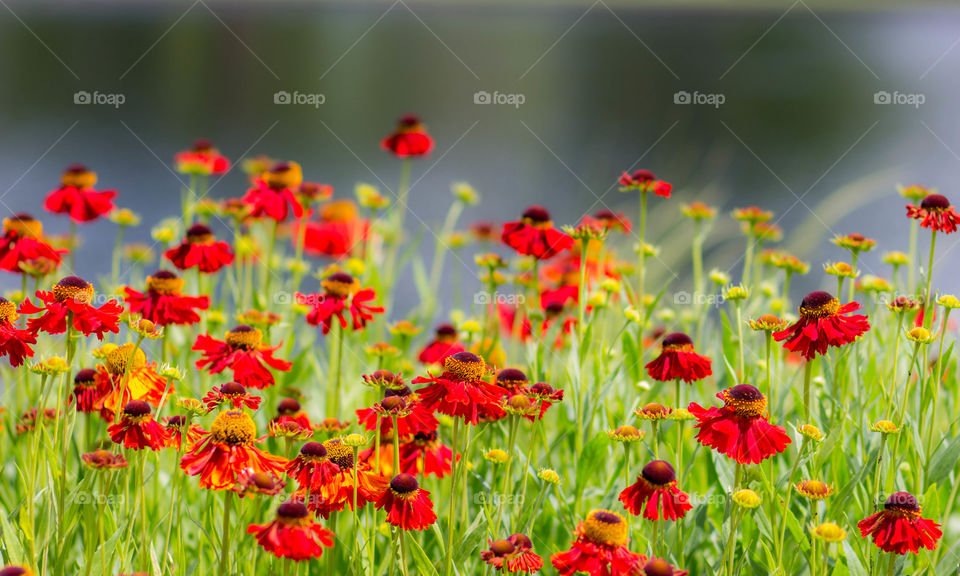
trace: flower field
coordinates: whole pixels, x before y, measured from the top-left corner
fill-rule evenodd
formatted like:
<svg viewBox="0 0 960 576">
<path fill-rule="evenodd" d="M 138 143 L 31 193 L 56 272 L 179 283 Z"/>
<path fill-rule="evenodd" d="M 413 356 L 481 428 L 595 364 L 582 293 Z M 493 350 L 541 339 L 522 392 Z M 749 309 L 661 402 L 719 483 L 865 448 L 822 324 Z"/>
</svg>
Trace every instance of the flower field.
<svg viewBox="0 0 960 576">
<path fill-rule="evenodd" d="M 23 287 L 1 298 L 0 575 L 398 575 L 589 574 L 594 576 L 773 575 L 955 575 L 960 569 L 957 509 L 959 444 L 956 297 L 933 277 L 950 262 L 937 251 L 937 240 L 957 231 L 960 215 L 945 196 L 919 185 L 899 188 L 906 209 L 873 218 L 910 220 L 910 236 L 871 239 L 853 231 L 829 239 L 831 262 L 806 262 L 776 247 L 785 234 L 775 214 L 755 205 L 720 211 L 664 175 L 640 169 L 612 175 L 631 214 L 602 209 L 570 222 L 554 222 L 548 206 L 534 206 L 491 223 L 470 218 L 482 195 L 462 181 L 436 197 L 450 207 L 442 223 L 415 223 L 407 205 L 412 184 L 435 145 L 421 119 L 408 114 L 380 144 L 396 160 L 396 192 L 362 184 L 347 190 L 310 180 L 316 166 L 261 156 L 229 159 L 206 139 L 172 155 L 172 168 L 187 179 L 178 213 L 145 216 L 123 208 L 125 195 L 84 165 L 68 166 L 41 204 L 4 217 L 0 267 Z M 87 222 L 111 220 L 118 234 L 107 275 L 73 268 Z M 710 262 L 711 228 L 718 219 L 734 219 L 742 232 L 743 257 L 735 262 Z M 652 207 L 674 210 L 684 222 L 679 244 L 647 233 Z M 207 196 L 212 184 L 236 170 L 247 174 L 248 184 L 225 200 Z M 664 250 L 678 250 L 685 276 L 670 278 L 657 264 Z M 861 256 L 881 251 L 885 277 L 861 271 Z M 140 225 L 151 230 L 152 244 L 128 243 L 124 233 Z M 45 235 L 43 223 L 69 221 L 69 236 Z M 400 289 L 416 289 L 417 304 L 408 310 L 397 304 Z M 800 275 L 822 289 L 805 295 L 790 286 Z"/>
</svg>

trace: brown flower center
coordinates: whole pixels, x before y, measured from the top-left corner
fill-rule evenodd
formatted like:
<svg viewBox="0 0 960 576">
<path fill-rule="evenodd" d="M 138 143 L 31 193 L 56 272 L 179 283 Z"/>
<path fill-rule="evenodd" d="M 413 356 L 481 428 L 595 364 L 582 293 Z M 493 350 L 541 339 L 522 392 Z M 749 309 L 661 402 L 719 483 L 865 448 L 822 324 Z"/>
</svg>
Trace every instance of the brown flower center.
<svg viewBox="0 0 960 576">
<path fill-rule="evenodd" d="M 747 384 L 739 384 L 723 392 L 723 398 L 726 407 L 735 411 L 737 415 L 746 418 L 753 418 L 763 416 L 766 412 L 766 399 L 760 391 L 754 386 Z"/>
<path fill-rule="evenodd" d="M 587 539 L 594 543 L 609 546 L 624 546 L 629 540 L 628 528 L 622 516 L 616 513 L 606 510 L 593 510 L 583 524 L 583 532 Z"/>
<path fill-rule="evenodd" d="M 836 315 L 840 307 L 839 300 L 835 298 L 829 293 L 822 291 L 816 291 L 807 295 L 800 304 L 799 311 L 802 317 L 806 319 L 814 319 Z"/>
<path fill-rule="evenodd" d="M 444 367 L 445 373 L 458 381 L 467 382 L 475 382 L 480 380 L 487 374 L 487 367 L 482 357 L 470 352 L 460 352 L 448 357 L 444 363 Z"/>
<path fill-rule="evenodd" d="M 110 351 L 105 360 L 105 364 L 107 371 L 113 375 L 121 375 L 127 372 L 127 367 L 129 363 L 129 373 L 134 373 L 146 364 L 147 360 L 144 352 L 133 343 L 126 343 Z"/>
<path fill-rule="evenodd" d="M 258 350 L 262 342 L 262 332 L 258 329 L 245 325 L 238 325 L 233 330 L 226 332 L 226 343 L 235 349 L 254 350 Z"/>
<path fill-rule="evenodd" d="M 76 276 L 69 276 L 64 278 L 54 285 L 52 291 L 57 302 L 63 303 L 71 300 L 75 302 L 88 305 L 92 303 L 94 294 L 94 288 L 90 283 Z"/>
</svg>

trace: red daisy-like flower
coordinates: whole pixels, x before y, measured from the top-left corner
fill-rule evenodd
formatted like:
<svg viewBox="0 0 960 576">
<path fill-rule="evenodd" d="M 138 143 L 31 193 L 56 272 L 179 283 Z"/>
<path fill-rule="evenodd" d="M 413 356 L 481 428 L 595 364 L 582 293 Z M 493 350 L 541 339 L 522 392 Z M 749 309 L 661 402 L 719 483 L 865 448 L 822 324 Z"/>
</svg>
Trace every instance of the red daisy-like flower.
<svg viewBox="0 0 960 576">
<path fill-rule="evenodd" d="M 252 496 L 254 495 L 275 496 L 283 492 L 286 482 L 284 479 L 278 478 L 265 473 L 246 470 L 237 476 L 237 484 L 234 489 L 239 498 L 245 498 L 248 494 Z"/>
<path fill-rule="evenodd" d="M 288 558 L 298 561 L 322 557 L 324 547 L 331 548 L 334 544 L 335 538 L 334 534 L 311 520 L 306 506 L 302 502 L 290 501 L 278 506 L 276 519 L 268 524 L 260 525 L 252 524 L 248 526 L 247 533 L 255 535 L 258 543 L 263 549 L 281 558 Z"/>
<path fill-rule="evenodd" d="M 436 430 L 422 432 L 417 432 L 410 441 L 402 443 L 399 447 L 401 470 L 406 473 L 414 475 L 434 476 L 438 478 L 442 478 L 450 474 L 452 470 L 453 453 L 451 448 L 440 442 Z"/>
<path fill-rule="evenodd" d="M 582 223 L 596 228 L 602 230 L 617 230 L 626 234 L 630 232 L 632 228 L 631 222 L 621 213 L 615 213 L 607 209 L 601 209 L 592 216 L 586 214 L 582 219 Z"/>
<path fill-rule="evenodd" d="M 598 509 L 591 512 L 584 521 L 579 524 L 575 533 L 576 539 L 569 550 L 553 554 L 550 559 L 552 564 L 561 576 L 569 576 L 582 571 L 592 576 L 633 576 L 646 561 L 644 556 L 630 551 L 625 547 L 629 541 L 629 529 L 624 518 L 618 514 L 607 510 Z"/>
<path fill-rule="evenodd" d="M 502 241 L 520 254 L 534 257 L 539 260 L 547 260 L 564 251 L 573 248 L 573 241 L 571 237 L 554 227 L 549 212 L 541 206 L 531 206 L 524 211 L 520 220 L 512 222 L 508 222 L 503 225 L 501 237 Z"/>
<path fill-rule="evenodd" d="M 244 406 L 253 411 L 258 409 L 262 400 L 260 397 L 249 394 L 244 387 L 244 386 L 236 382 L 229 382 L 219 386 L 214 386 L 210 392 L 204 397 L 203 402 L 209 412 L 225 404 L 234 409 L 240 409 Z"/>
<path fill-rule="evenodd" d="M 28 213 L 18 213 L 3 220 L 3 235 L 0 239 L 0 269 L 16 273 L 23 273 L 22 265 L 28 265 L 34 261 L 49 261 L 58 267 L 67 251 L 53 248 L 43 238 L 43 224 Z"/>
<path fill-rule="evenodd" d="M 370 225 L 368 221 L 360 218 L 355 203 L 350 200 L 343 199 L 329 202 L 319 208 L 319 221 L 307 221 L 302 232 L 305 252 L 309 254 L 338 258 L 354 254 L 369 234 Z M 301 234 L 299 221 L 292 235 L 295 243 Z"/>
<path fill-rule="evenodd" d="M 685 570 L 680 570 L 674 567 L 664 560 L 659 558 L 651 557 L 645 562 L 636 576 L 688 576 L 689 571 Z"/>
<path fill-rule="evenodd" d="M 234 259 L 234 254 L 230 246 L 225 242 L 216 239 L 210 227 L 199 223 L 191 226 L 187 231 L 186 236 L 181 244 L 166 251 L 163 255 L 179 269 L 184 270 L 196 267 L 203 273 L 212 274 L 233 263 Z"/>
<path fill-rule="evenodd" d="M 229 490 L 234 488 L 241 473 L 266 473 L 278 478 L 283 475 L 287 462 L 285 458 L 267 453 L 254 446 L 256 440 L 256 425 L 250 416 L 244 412 L 233 410 L 227 410 L 220 413 L 212 423 L 210 432 L 194 444 L 181 459 L 180 468 L 190 476 L 200 476 L 200 487 L 214 490 Z"/>
<path fill-rule="evenodd" d="M 337 438 L 324 443 L 328 460 L 337 466 L 337 472 L 326 478 L 323 483 L 311 490 L 307 502 L 308 508 L 326 519 L 332 513 L 341 511 L 348 507 L 352 510 L 354 506 L 354 476 L 356 472 L 356 505 L 359 510 L 369 503 L 377 502 L 390 483 L 385 476 L 373 472 L 369 464 L 361 461 L 355 461 L 353 451 Z M 301 488 L 297 496 L 305 495 Z"/>
<path fill-rule="evenodd" d="M 66 332 L 68 315 L 72 315 L 72 324 L 74 329 L 87 336 L 94 334 L 102 341 L 105 332 L 117 333 L 119 329 L 119 317 L 123 310 L 122 306 L 115 300 L 110 300 L 98 308 L 93 306 L 94 290 L 92 284 L 76 276 L 68 276 L 56 283 L 50 291 L 36 291 L 37 298 L 44 303 L 44 307 L 37 307 L 28 299 L 21 304 L 20 312 L 26 314 L 44 313 L 39 317 L 28 320 L 29 329 L 35 333 L 42 331 L 51 334 L 60 334 Z"/>
<path fill-rule="evenodd" d="M 279 222 L 286 221 L 289 215 L 299 219 L 305 211 L 295 192 L 302 183 L 302 171 L 300 165 L 295 162 L 282 162 L 276 164 L 269 170 L 263 173 L 259 179 L 255 180 L 253 188 L 249 190 L 242 200 L 250 208 L 250 218 L 261 218 L 266 217 Z"/>
<path fill-rule="evenodd" d="M 438 377 L 419 377 L 411 381 L 415 384 L 425 383 L 430 385 L 418 391 L 418 395 L 425 406 L 443 414 L 464 419 L 465 422 L 476 425 L 481 415 L 496 419 L 503 417 L 505 413 L 500 406 L 500 399 L 506 394 L 506 390 L 496 385 L 484 381 L 488 368 L 482 357 L 470 352 L 459 352 L 447 358 L 444 363 L 444 372 Z"/>
<path fill-rule="evenodd" d="M 532 551 L 532 541 L 524 534 L 517 533 L 504 540 L 488 541 L 490 548 L 481 552 L 481 559 L 487 564 L 494 567 L 496 571 L 507 573 L 525 573 L 532 574 L 538 572 L 542 567 L 543 559 Z"/>
<path fill-rule="evenodd" d="M 146 292 L 140 292 L 128 287 L 124 288 L 126 294 L 125 299 L 131 312 L 158 325 L 190 325 L 198 323 L 201 319 L 196 310 L 208 310 L 210 301 L 209 296 L 182 296 L 184 281 L 171 271 L 159 270 L 146 278 Z"/>
<path fill-rule="evenodd" d="M 112 441 L 129 449 L 141 450 L 147 448 L 156 451 L 167 446 L 170 442 L 171 438 L 167 430 L 153 419 L 150 406 L 147 402 L 140 400 L 132 400 L 125 405 L 120 421 L 108 427 L 108 433 Z"/>
<path fill-rule="evenodd" d="M 377 427 L 377 420 L 379 416 L 381 434 L 393 433 L 393 417 L 396 417 L 400 436 L 405 437 L 421 432 L 426 432 L 437 429 L 437 421 L 430 409 L 423 405 L 407 386 L 399 389 L 388 388 L 384 390 L 384 398 L 370 408 L 356 410 L 357 423 L 369 431 L 375 431 Z"/>
<path fill-rule="evenodd" d="M 688 335 L 680 332 L 674 332 L 663 337 L 661 354 L 645 366 L 648 374 L 654 380 L 663 381 L 683 380 L 688 383 L 706 378 L 712 374 L 711 358 L 697 354 L 694 350 L 693 341 Z"/>
<path fill-rule="evenodd" d="M 556 389 L 546 383 L 541 382 L 532 385 L 523 389 L 522 393 L 530 397 L 539 402 L 539 413 L 534 416 L 528 417 L 531 421 L 541 419 L 552 405 L 557 402 L 562 402 L 564 397 L 564 391 L 561 389 Z"/>
<path fill-rule="evenodd" d="M 451 324 L 444 323 L 438 326 L 435 332 L 435 338 L 426 345 L 420 352 L 418 356 L 418 360 L 425 365 L 440 364 L 449 356 L 465 350 L 464 346 L 458 341 L 458 334 L 456 328 Z"/>
<path fill-rule="evenodd" d="M 399 158 L 415 157 L 421 157 L 431 153 L 434 143 L 418 116 L 410 114 L 400 117 L 396 130 L 381 141 L 381 147 Z"/>
<path fill-rule="evenodd" d="M 296 480 L 300 492 L 307 494 L 316 492 L 333 480 L 340 471 L 337 465 L 330 461 L 327 455 L 327 451 L 322 442 L 307 442 L 301 447 L 299 455 L 288 463 L 286 467 L 286 474 L 291 478 Z"/>
<path fill-rule="evenodd" d="M 767 398 L 755 387 L 748 384 L 740 384 L 716 394 L 724 403 L 723 407 L 704 408 L 692 402 L 687 409 L 697 418 L 697 439 L 701 444 L 710 447 L 742 464 L 756 464 L 769 457 L 784 451 L 791 441 L 784 428 L 769 423 L 766 416 Z"/>
<path fill-rule="evenodd" d="M 184 449 L 188 450 L 208 432 L 196 424 L 189 424 L 189 419 L 181 414 L 163 418 L 165 428 L 172 437 L 168 445 L 178 451 Z"/>
<path fill-rule="evenodd" d="M 50 212 L 68 215 L 74 222 L 81 223 L 92 221 L 112 211 L 115 207 L 112 201 L 117 194 L 115 190 L 96 191 L 93 187 L 96 183 L 97 177 L 96 173 L 79 164 L 73 164 L 61 175 L 61 186 L 50 192 L 45 200 L 44 207 Z"/>
<path fill-rule="evenodd" d="M 275 358 L 273 354 L 282 344 L 272 347 L 263 344 L 261 330 L 245 325 L 239 325 L 226 333 L 225 341 L 216 340 L 207 334 L 199 335 L 191 350 L 203 352 L 203 358 L 196 361 L 196 367 L 201 369 L 206 368 L 210 374 L 218 374 L 229 368 L 232 370 L 233 380 L 246 388 L 264 389 L 275 384 L 275 379 L 270 369 L 286 372 L 291 369 L 292 363 L 279 358 Z"/>
<path fill-rule="evenodd" d="M 921 517 L 922 510 L 914 496 L 907 492 L 895 492 L 884 502 L 884 509 L 862 520 L 857 524 L 863 538 L 872 537 L 873 543 L 882 550 L 900 555 L 910 552 L 917 554 L 922 549 L 933 550 L 937 548 L 939 539 L 943 536 L 939 524 Z"/>
<path fill-rule="evenodd" d="M 907 217 L 921 221 L 920 226 L 947 234 L 956 232 L 960 223 L 960 216 L 947 198 L 939 194 L 930 194 L 922 199 L 919 207 L 908 204 L 906 208 Z"/>
<path fill-rule="evenodd" d="M 185 174 L 208 175 L 216 175 L 223 174 L 229 170 L 230 166 L 229 160 L 221 154 L 214 146 L 212 142 L 206 139 L 199 139 L 193 142 L 191 149 L 178 152 L 174 157 L 175 166 L 177 171 Z"/>
<path fill-rule="evenodd" d="M 276 425 L 291 422 L 295 423 L 303 430 L 312 430 L 316 427 L 310 420 L 306 412 L 302 410 L 300 402 L 293 398 L 284 398 L 277 404 L 277 416 L 272 419 L 270 425 Z"/>
<path fill-rule="evenodd" d="M 97 385 L 105 392 L 97 400 L 95 406 L 100 412 L 102 418 L 109 421 L 113 420 L 116 412 L 132 400 L 143 400 L 157 408 L 165 394 L 171 394 L 175 392 L 174 386 L 156 372 L 156 364 L 148 362 L 145 353 L 135 343 L 128 343 L 121 346 L 112 346 L 107 354 L 103 365 L 97 365 Z"/>
<path fill-rule="evenodd" d="M 866 315 L 847 315 L 861 308 L 856 302 L 840 305 L 839 300 L 823 290 L 810 293 L 803 299 L 799 308 L 800 318 L 797 322 L 783 330 L 772 334 L 776 341 L 785 341 L 783 345 L 787 350 L 800 353 L 806 360 L 811 360 L 818 354 L 822 355 L 826 353 L 829 346 L 839 347 L 853 342 L 871 328 Z"/>
<path fill-rule="evenodd" d="M 665 181 L 656 179 L 652 171 L 641 169 L 631 173 L 623 172 L 619 180 L 619 183 L 621 191 L 628 191 L 637 190 L 643 192 L 652 192 L 657 195 L 662 197 L 669 198 L 672 189 L 672 185 Z"/>
<path fill-rule="evenodd" d="M 18 328 L 17 323 L 19 316 L 16 311 L 16 305 L 5 298 L 0 297 L 0 357 L 7 356 L 11 366 L 18 367 L 22 365 L 25 358 L 33 357 L 34 351 L 30 346 L 37 343 L 36 335 L 31 330 Z"/>
<path fill-rule="evenodd" d="M 76 408 L 78 412 L 87 413 L 98 411 L 98 404 L 110 390 L 110 380 L 107 378 L 100 378 L 96 370 L 87 368 L 79 370 L 74 378 L 74 386 L 71 397 L 71 401 L 76 400 Z"/>
<path fill-rule="evenodd" d="M 335 318 L 343 329 L 347 327 L 346 312 L 351 315 L 351 326 L 354 331 L 363 329 L 374 318 L 374 314 L 383 313 L 385 308 L 370 305 L 376 298 L 375 292 L 369 288 L 361 288 L 359 281 L 349 274 L 342 272 L 335 272 L 321 282 L 324 293 L 306 295 L 299 293 L 295 295 L 297 303 L 311 307 L 306 319 L 308 323 L 314 326 L 321 326 L 324 336 L 329 333 Z"/>
<path fill-rule="evenodd" d="M 430 492 L 422 489 L 414 476 L 406 473 L 400 473 L 393 477 L 389 485 L 389 489 L 385 490 L 375 504 L 376 509 L 383 509 L 387 512 L 386 521 L 390 524 L 398 527 L 403 530 L 425 530 L 438 519 L 433 509 L 433 504 L 429 497 Z"/>
<path fill-rule="evenodd" d="M 621 492 L 619 499 L 624 505 L 625 509 L 635 516 L 642 516 L 647 519 L 656 521 L 662 518 L 666 520 L 675 520 L 682 519 L 692 506 L 689 502 L 689 496 L 678 488 L 676 474 L 673 467 L 667 462 L 660 460 L 654 460 L 646 465 L 642 470 L 635 483 Z"/>
</svg>

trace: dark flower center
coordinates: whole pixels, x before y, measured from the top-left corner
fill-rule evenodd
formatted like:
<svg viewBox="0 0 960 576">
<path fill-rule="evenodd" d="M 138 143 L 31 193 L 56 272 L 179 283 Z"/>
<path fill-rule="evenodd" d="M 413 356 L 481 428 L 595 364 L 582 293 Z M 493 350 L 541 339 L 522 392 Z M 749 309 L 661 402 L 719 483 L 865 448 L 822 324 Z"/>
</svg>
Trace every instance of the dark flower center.
<svg viewBox="0 0 960 576">
<path fill-rule="evenodd" d="M 513 368 L 506 368 L 499 372 L 496 379 L 498 383 L 510 385 L 520 385 L 528 382 L 527 376 L 521 370 Z"/>
<path fill-rule="evenodd" d="M 86 281 L 76 276 L 69 276 L 60 280 L 56 285 L 57 287 L 66 288 L 86 288 L 91 285 Z"/>
<path fill-rule="evenodd" d="M 404 397 L 408 396 L 412 394 L 412 390 L 407 386 L 405 385 L 399 388 L 388 388 L 384 390 L 384 398 L 394 396 Z"/>
<path fill-rule="evenodd" d="M 327 280 L 340 283 L 347 284 L 353 284 L 354 281 L 354 277 L 347 273 L 343 272 L 336 272 L 327 277 Z"/>
<path fill-rule="evenodd" d="M 906 512 L 919 512 L 920 508 L 919 503 L 913 495 L 907 492 L 895 492 L 888 497 L 884 504 L 884 509 Z"/>
<path fill-rule="evenodd" d="M 801 308 L 809 308 L 813 309 L 822 307 L 834 300 L 834 296 L 829 293 L 824 291 L 814 291 L 804 297 L 801 303 Z"/>
<path fill-rule="evenodd" d="M 597 511 L 592 515 L 595 520 L 602 522 L 606 524 L 617 524 L 621 522 L 621 518 L 617 515 L 611 512 L 605 511 Z"/>
<path fill-rule="evenodd" d="M 676 476 L 674 468 L 667 462 L 660 460 L 654 460 L 647 464 L 642 470 L 642 475 L 644 479 L 653 484 L 660 485 L 666 485 L 676 480 Z"/>
<path fill-rule="evenodd" d="M 390 486 L 393 491 L 402 494 L 407 494 L 413 492 L 418 489 L 419 485 L 415 477 L 409 474 L 402 473 L 393 477 L 390 483 Z"/>
<path fill-rule="evenodd" d="M 921 208 L 928 210 L 944 210 L 950 207 L 950 202 L 945 196 L 938 194 L 930 194 L 923 199 L 920 204 Z"/>
<path fill-rule="evenodd" d="M 278 506 L 277 511 L 277 515 L 282 518 L 289 519 L 299 519 L 307 517 L 308 511 L 305 505 L 301 502 L 286 502 Z"/>
<path fill-rule="evenodd" d="M 449 337 L 456 337 L 457 331 L 455 327 L 451 324 L 440 324 L 436 329 L 436 335 L 438 338 Z"/>
<path fill-rule="evenodd" d="M 10 217 L 10 220 L 18 222 L 26 222 L 35 221 L 36 219 L 29 213 L 23 212 L 18 213 L 14 214 Z"/>
<path fill-rule="evenodd" d="M 616 214 L 610 210 L 605 209 L 601 209 L 594 214 L 594 217 L 599 220 L 613 220 L 617 219 Z"/>
<path fill-rule="evenodd" d="M 301 406 L 299 402 L 295 399 L 291 398 L 283 398 L 278 405 L 278 412 L 281 414 L 289 415 L 297 413 L 301 410 Z"/>
<path fill-rule="evenodd" d="M 524 534 L 520 533 L 516 533 L 511 535 L 509 539 L 516 546 L 521 548 L 525 548 L 532 549 L 532 542 L 529 537 Z"/>
<path fill-rule="evenodd" d="M 633 180 L 645 182 L 654 180 L 655 178 L 654 174 L 649 170 L 644 169 L 640 169 L 635 171 L 630 175 Z"/>
<path fill-rule="evenodd" d="M 535 384 L 531 387 L 531 391 L 536 394 L 541 395 L 549 395 L 554 393 L 553 387 L 546 383 L 541 382 Z"/>
<path fill-rule="evenodd" d="M 665 407 L 657 403 L 647 403 L 642 409 L 643 412 L 650 414 L 657 414 L 664 413 L 667 411 Z"/>
<path fill-rule="evenodd" d="M 93 369 L 86 368 L 79 371 L 77 373 L 74 380 L 76 384 L 89 384 L 95 381 L 97 372 Z"/>
<path fill-rule="evenodd" d="M 693 343 L 692 339 L 687 334 L 680 332 L 675 332 L 665 335 L 662 342 L 664 347 L 670 347 L 692 345 Z"/>
<path fill-rule="evenodd" d="M 300 452 L 304 456 L 320 458 L 326 457 L 327 451 L 323 444 L 319 442 L 308 442 L 301 447 Z"/>
<path fill-rule="evenodd" d="M 397 123 L 401 126 L 414 126 L 421 123 L 420 119 L 417 115 L 411 114 L 407 114 L 400 117 Z"/>
<path fill-rule="evenodd" d="M 262 472 L 258 472 L 250 475 L 250 481 L 255 485 L 262 490 L 272 490 L 276 485 L 276 483 L 270 475 Z"/>
<path fill-rule="evenodd" d="M 213 148 L 213 143 L 209 139 L 201 138 L 194 141 L 193 146 L 194 151 L 202 151 L 209 150 Z"/>
<path fill-rule="evenodd" d="M 65 172 L 70 173 L 80 173 L 87 172 L 88 168 L 83 164 L 79 163 L 75 163 L 68 166 Z"/>
<path fill-rule="evenodd" d="M 750 402 L 761 400 L 764 398 L 761 392 L 754 386 L 747 384 L 739 384 L 732 387 L 728 392 L 731 397 L 739 401 Z"/>
<path fill-rule="evenodd" d="M 0 570 L 0 576 L 24 576 L 28 573 L 25 568 L 18 566 L 8 566 Z"/>
<path fill-rule="evenodd" d="M 385 410 L 392 411 L 403 406 L 406 403 L 402 397 L 393 395 L 395 396 L 386 396 L 381 402 L 381 407 Z"/>
<path fill-rule="evenodd" d="M 538 206 L 530 206 L 522 214 L 523 219 L 528 220 L 535 224 L 548 222 L 551 220 L 550 213 L 544 207 Z"/>
<path fill-rule="evenodd" d="M 329 459 L 343 470 L 353 469 L 354 463 L 353 451 L 339 440 L 335 439 L 324 443 Z"/>
<path fill-rule="evenodd" d="M 652 559 L 643 567 L 643 573 L 646 576 L 672 576 L 674 573 L 673 567 L 665 561 L 660 559 Z"/>
<path fill-rule="evenodd" d="M 178 275 L 173 272 L 168 270 L 158 270 L 151 275 L 152 279 L 153 278 L 164 280 L 169 280 L 178 279 Z"/>
<path fill-rule="evenodd" d="M 515 549 L 514 544 L 507 540 L 495 540 L 491 546 L 491 550 L 495 556 L 502 557 L 513 553 Z"/>
<path fill-rule="evenodd" d="M 170 417 L 167 421 L 168 427 L 178 428 L 182 428 L 186 424 L 187 420 L 185 416 L 181 415 L 175 415 Z"/>
<path fill-rule="evenodd" d="M 229 382 L 221 385 L 220 390 L 221 394 L 226 395 L 244 395 L 246 392 L 245 388 L 240 384 L 236 382 Z"/>
<path fill-rule="evenodd" d="M 151 409 L 149 404 L 142 400 L 132 400 L 125 405 L 124 410 L 124 414 L 131 417 L 145 416 L 151 413 Z"/>
</svg>

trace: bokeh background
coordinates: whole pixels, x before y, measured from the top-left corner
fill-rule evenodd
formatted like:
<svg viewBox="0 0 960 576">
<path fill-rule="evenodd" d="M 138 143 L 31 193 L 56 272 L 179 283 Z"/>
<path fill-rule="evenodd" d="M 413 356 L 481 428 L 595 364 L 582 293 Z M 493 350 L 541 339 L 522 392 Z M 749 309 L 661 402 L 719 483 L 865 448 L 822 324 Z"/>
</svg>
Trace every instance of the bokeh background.
<svg viewBox="0 0 960 576">
<path fill-rule="evenodd" d="M 797 291 L 823 283 L 822 261 L 845 255 L 826 241 L 835 234 L 859 232 L 878 239 L 879 248 L 862 260 L 865 273 L 887 274 L 879 256 L 886 250 L 906 249 L 908 225 L 895 185 L 919 183 L 953 196 L 960 165 L 960 116 L 955 113 L 960 75 L 960 8 L 944 4 L 902 6 L 805 2 L 637 4 L 621 2 L 509 3 L 426 3 L 410 1 L 354 3 L 226 3 L 202 1 L 147 4 L 0 1 L 0 212 L 42 212 L 42 200 L 67 164 L 81 161 L 100 173 L 100 187 L 120 190 L 119 203 L 144 215 L 144 224 L 127 237 L 146 242 L 151 224 L 178 210 L 182 182 L 171 169 L 172 155 L 198 137 L 209 137 L 232 160 L 259 154 L 300 161 L 308 179 L 333 184 L 338 194 L 351 196 L 356 182 L 376 184 L 387 194 L 396 189 L 400 163 L 379 149 L 379 141 L 403 112 L 419 113 L 437 141 L 435 153 L 414 165 L 408 225 L 428 238 L 448 210 L 450 182 L 468 180 L 485 201 L 465 214 L 465 220 L 512 220 L 530 203 L 544 204 L 562 225 L 605 206 L 636 219 L 637 197 L 620 194 L 614 184 L 621 170 L 647 167 L 676 186 L 675 198 L 654 201 L 651 235 L 667 248 L 655 266 L 676 288 L 687 282 L 685 255 L 690 233 L 678 212 L 681 204 L 698 198 L 721 208 L 705 267 L 738 271 L 744 243 L 727 215 L 732 207 L 756 204 L 775 211 L 787 234 L 782 246 L 813 262 L 813 273 L 795 283 Z M 115 227 L 106 221 L 86 227 L 77 266 L 88 276 L 107 272 Z M 938 246 L 940 285 L 958 277 L 952 239 Z M 247 187 L 239 168 L 214 185 L 212 197 L 239 196 Z M 321 106 L 274 104 L 277 91 L 324 94 Z M 74 104 L 77 91 L 124 95 L 122 106 Z M 475 104 L 477 91 L 523 95 L 522 106 Z M 723 95 L 722 106 L 676 103 L 679 93 Z M 919 105 L 876 103 L 879 92 L 923 103 Z M 48 231 L 66 232 L 66 221 L 46 216 Z M 416 296 L 412 286 L 400 289 L 402 306 Z M 4 287 L 15 288 L 18 280 L 4 277 Z"/>
</svg>

